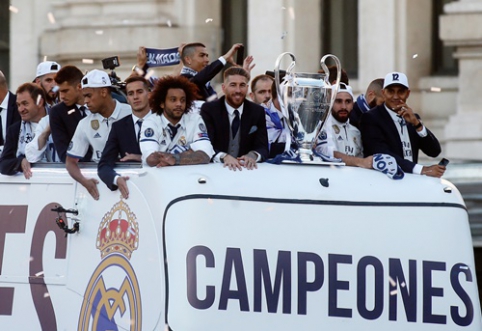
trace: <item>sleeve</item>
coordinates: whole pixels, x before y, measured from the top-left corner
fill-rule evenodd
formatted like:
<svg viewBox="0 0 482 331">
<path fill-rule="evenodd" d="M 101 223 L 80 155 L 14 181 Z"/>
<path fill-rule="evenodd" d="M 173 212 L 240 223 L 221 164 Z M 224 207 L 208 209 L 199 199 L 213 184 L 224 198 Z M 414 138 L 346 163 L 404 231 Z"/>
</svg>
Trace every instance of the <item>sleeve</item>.
<svg viewBox="0 0 482 331">
<path fill-rule="evenodd" d="M 333 133 L 324 129 L 322 129 L 319 134 L 316 140 L 315 149 L 315 151 L 319 154 L 330 157 L 330 158 L 334 158 L 334 152 L 336 148 L 335 143 L 333 137 Z"/>
<path fill-rule="evenodd" d="M 47 128 L 49 120 L 49 116 L 45 116 L 47 117 L 42 118 L 38 124 L 36 128 L 35 133 L 33 140 L 28 143 L 25 148 L 25 155 L 29 163 L 33 163 L 41 161 L 44 155 L 45 149 L 46 151 L 48 144 L 48 140 L 42 149 L 39 150 L 38 146 L 38 140 L 43 131 Z"/>
<path fill-rule="evenodd" d="M 261 157 L 260 161 L 263 161 L 267 159 L 269 155 L 268 138 L 267 134 L 266 121 L 264 109 L 260 106 L 256 106 L 257 112 L 256 111 L 257 116 L 257 124 L 258 130 L 256 130 L 256 134 L 253 151 L 257 152 Z"/>
<path fill-rule="evenodd" d="M 210 81 L 224 68 L 224 64 L 218 59 L 217 59 L 204 68 L 193 77 L 189 79 L 193 82 L 193 83 L 203 85 Z"/>
<path fill-rule="evenodd" d="M 16 124 L 8 128 L 6 136 L 4 148 L 0 158 L 0 173 L 6 175 L 14 175 L 21 171 L 21 163 L 25 156 L 23 155 L 16 156 L 18 143 L 18 137 L 17 130 L 15 130 Z"/>
<path fill-rule="evenodd" d="M 158 115 L 152 115 L 145 120 L 142 126 L 142 131 L 141 131 L 139 143 L 142 156 L 143 165 L 147 165 L 146 160 L 148 156 L 155 152 L 160 151 L 159 143 L 161 140 L 163 133 L 161 128 L 157 125 L 153 119 L 153 117 Z"/>
<path fill-rule="evenodd" d="M 118 187 L 114 183 L 114 179 L 117 174 L 114 168 L 119 156 L 119 141 L 117 131 L 117 126 L 115 122 L 110 132 L 104 149 L 100 160 L 98 164 L 98 174 L 99 178 L 103 181 L 110 190 L 115 191 Z"/>
<path fill-rule="evenodd" d="M 208 155 L 211 160 L 214 154 L 214 150 L 210 141 L 205 124 L 201 116 L 197 115 L 198 116 L 193 116 L 193 125 L 194 123 L 193 132 L 193 139 L 190 148 L 194 151 L 200 150 L 204 152 Z"/>
<path fill-rule="evenodd" d="M 62 110 L 60 105 L 53 107 L 50 112 L 49 116 L 49 120 L 50 124 L 52 137 L 56 151 L 61 161 L 65 163 L 65 160 L 70 140 L 69 135 L 67 129 L 60 116 L 60 111 Z"/>
<path fill-rule="evenodd" d="M 367 156 L 372 155 L 377 153 L 388 154 L 392 156 L 396 159 L 397 163 L 402 169 L 405 172 L 412 173 L 416 163 L 407 160 L 395 153 L 391 150 L 385 136 L 387 134 L 382 129 L 374 114 L 369 111 L 369 112 L 362 114 L 360 122 L 360 129 L 363 143 L 364 155 Z"/>
<path fill-rule="evenodd" d="M 90 145 L 86 134 L 84 129 L 87 118 L 83 118 L 79 123 L 76 129 L 68 148 L 67 155 L 73 158 L 79 159 L 83 158 L 86 154 L 88 150 Z"/>
</svg>

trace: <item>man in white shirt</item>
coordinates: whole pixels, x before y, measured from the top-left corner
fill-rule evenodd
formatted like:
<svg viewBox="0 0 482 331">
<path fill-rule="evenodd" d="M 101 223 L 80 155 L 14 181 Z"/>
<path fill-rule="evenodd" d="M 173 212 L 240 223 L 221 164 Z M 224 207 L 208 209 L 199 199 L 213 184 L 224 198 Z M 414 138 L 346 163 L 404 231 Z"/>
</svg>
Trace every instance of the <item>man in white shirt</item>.
<svg viewBox="0 0 482 331">
<path fill-rule="evenodd" d="M 183 76 L 166 76 L 157 81 L 154 89 L 151 93 L 150 104 L 153 114 L 143 122 L 140 140 L 143 164 L 153 167 L 159 167 L 179 165 L 205 164 L 209 162 L 214 153 L 204 122 L 199 114 L 189 112 L 189 109 L 196 98 L 196 86 Z"/>
<path fill-rule="evenodd" d="M 95 200 L 99 200 L 99 195 L 97 187 L 98 180 L 92 178 L 87 178 L 83 176 L 78 165 L 78 161 L 86 155 L 90 145 L 93 150 L 92 161 L 99 162 L 111 128 L 113 123 L 132 113 L 129 105 L 120 103 L 111 97 L 111 82 L 109 76 L 105 72 L 98 70 L 92 70 L 82 78 L 82 92 L 84 97 L 84 101 L 91 113 L 80 121 L 77 127 L 67 152 L 66 163 L 66 167 L 71 177 L 83 185 Z"/>
<path fill-rule="evenodd" d="M 349 117 L 354 105 L 354 98 L 352 88 L 344 83 L 340 83 L 340 86 L 330 114 L 325 122 L 322 130 L 318 136 L 315 148 L 316 152 L 330 159 L 333 158 L 341 159 L 346 165 L 355 166 L 371 169 L 373 156 L 363 158 L 363 149 L 360 131 L 354 126 L 350 124 Z"/>
</svg>

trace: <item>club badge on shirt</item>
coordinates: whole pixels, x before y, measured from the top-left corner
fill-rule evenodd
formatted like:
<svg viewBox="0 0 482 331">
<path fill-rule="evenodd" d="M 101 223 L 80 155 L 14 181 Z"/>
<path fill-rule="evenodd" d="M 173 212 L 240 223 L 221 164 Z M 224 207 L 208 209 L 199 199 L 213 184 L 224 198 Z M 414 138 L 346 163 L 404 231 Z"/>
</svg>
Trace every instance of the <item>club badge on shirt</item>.
<svg viewBox="0 0 482 331">
<path fill-rule="evenodd" d="M 205 125 L 203 123 L 199 123 L 199 128 L 201 132 L 206 133 L 207 130 L 206 129 Z"/>
<path fill-rule="evenodd" d="M 147 128 L 144 132 L 145 137 L 149 138 L 150 137 L 154 136 L 154 130 L 151 128 Z"/>
<path fill-rule="evenodd" d="M 91 124 L 92 129 L 97 130 L 99 129 L 100 125 L 98 120 L 93 120 L 92 119 Z"/>
<path fill-rule="evenodd" d="M 340 128 L 335 124 L 332 126 L 336 134 L 339 134 L 340 132 Z"/>
<path fill-rule="evenodd" d="M 182 146 L 186 146 L 187 145 L 187 141 L 185 137 L 186 136 L 181 136 L 179 140 L 179 144 Z"/>
</svg>

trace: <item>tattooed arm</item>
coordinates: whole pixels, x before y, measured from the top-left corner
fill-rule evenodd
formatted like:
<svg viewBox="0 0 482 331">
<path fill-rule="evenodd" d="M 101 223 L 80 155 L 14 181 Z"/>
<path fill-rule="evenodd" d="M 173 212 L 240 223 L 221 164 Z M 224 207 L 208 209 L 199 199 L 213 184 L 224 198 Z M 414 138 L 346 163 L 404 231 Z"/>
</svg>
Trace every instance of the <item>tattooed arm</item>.
<svg viewBox="0 0 482 331">
<path fill-rule="evenodd" d="M 173 154 L 161 152 L 157 152 L 150 154 L 146 160 L 148 165 L 152 167 L 154 166 L 158 167 L 178 165 L 186 165 L 205 164 L 209 163 L 210 159 L 208 155 L 204 152 L 200 150 L 196 151 L 189 150 L 179 154 Z"/>
</svg>

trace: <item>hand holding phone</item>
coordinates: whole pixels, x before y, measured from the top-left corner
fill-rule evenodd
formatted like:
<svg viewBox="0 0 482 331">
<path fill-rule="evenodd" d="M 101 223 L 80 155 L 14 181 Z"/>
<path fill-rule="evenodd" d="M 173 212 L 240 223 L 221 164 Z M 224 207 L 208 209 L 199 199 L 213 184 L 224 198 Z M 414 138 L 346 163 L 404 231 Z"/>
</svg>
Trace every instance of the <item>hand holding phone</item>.
<svg viewBox="0 0 482 331">
<path fill-rule="evenodd" d="M 442 158 L 440 162 L 437 164 L 442 166 L 446 166 L 448 165 L 450 161 L 448 159 L 444 158 Z"/>
</svg>

